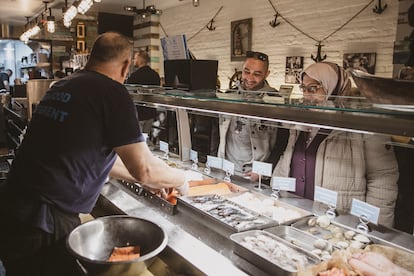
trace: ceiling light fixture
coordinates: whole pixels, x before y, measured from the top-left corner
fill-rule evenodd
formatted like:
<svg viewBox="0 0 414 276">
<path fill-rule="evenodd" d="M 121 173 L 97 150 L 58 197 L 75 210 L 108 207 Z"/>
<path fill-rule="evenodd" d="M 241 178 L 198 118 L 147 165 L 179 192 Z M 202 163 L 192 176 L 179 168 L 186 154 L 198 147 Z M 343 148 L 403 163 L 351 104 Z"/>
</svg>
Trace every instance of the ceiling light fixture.
<svg viewBox="0 0 414 276">
<path fill-rule="evenodd" d="M 63 22 L 66 27 L 70 27 L 71 23 L 71 22 L 76 16 L 78 12 L 77 8 L 73 5 L 68 8 L 63 17 Z"/>
<path fill-rule="evenodd" d="M 83 14 L 85 14 L 90 8 L 93 4 L 93 0 L 81 0 L 78 5 L 77 7 L 78 13 Z"/>
<path fill-rule="evenodd" d="M 162 11 L 157 9 L 156 9 L 155 5 L 153 5 L 145 6 L 145 0 L 143 2 L 143 8 L 141 9 L 139 9 L 133 6 L 124 6 L 124 9 L 125 11 L 134 12 L 134 13 L 142 18 L 146 18 L 147 16 L 154 15 L 158 15 L 162 14 Z"/>
<path fill-rule="evenodd" d="M 200 1 L 198 0 L 193 0 L 192 2 L 194 7 L 198 7 L 200 3 Z"/>
<path fill-rule="evenodd" d="M 37 18 L 36 18 L 34 23 L 29 23 L 29 17 L 27 17 L 27 21 L 28 21 L 27 25 L 33 24 L 32 25 L 32 27 L 31 27 L 24 32 L 19 38 L 19 39 L 25 43 L 27 43 L 29 39 L 33 36 L 37 35 L 41 30 L 41 29 L 38 22 L 37 23 Z"/>
</svg>

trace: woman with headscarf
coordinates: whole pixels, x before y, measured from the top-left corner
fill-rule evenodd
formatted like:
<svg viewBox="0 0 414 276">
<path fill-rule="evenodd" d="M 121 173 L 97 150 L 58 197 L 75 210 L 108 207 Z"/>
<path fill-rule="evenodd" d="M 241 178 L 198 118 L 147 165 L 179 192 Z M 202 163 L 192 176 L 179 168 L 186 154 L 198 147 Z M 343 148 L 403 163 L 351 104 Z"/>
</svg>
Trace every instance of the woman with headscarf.
<svg viewBox="0 0 414 276">
<path fill-rule="evenodd" d="M 301 81 L 300 90 L 303 92 L 305 101 L 311 104 L 323 104 L 331 96 L 347 97 L 351 95 L 351 81 L 349 73 L 334 63 L 326 62 L 314 63 L 301 73 Z"/>
<path fill-rule="evenodd" d="M 353 198 L 369 203 L 380 208 L 379 223 L 391 227 L 393 224 L 395 203 L 397 195 L 398 168 L 393 149 L 385 144 L 390 139 L 386 137 L 334 130 L 311 128 L 306 131 L 291 129 L 287 145 L 285 150 L 274 170 L 273 175 L 281 177 L 296 177 L 296 195 L 313 200 L 315 185 L 338 192 L 337 211 L 342 212 L 349 212 Z M 301 75 L 301 89 L 304 94 L 305 101 L 315 104 L 323 103 L 331 96 L 345 96 L 350 95 L 351 84 L 348 73 L 344 69 L 333 63 L 322 62 L 313 64 L 306 68 Z"/>
</svg>

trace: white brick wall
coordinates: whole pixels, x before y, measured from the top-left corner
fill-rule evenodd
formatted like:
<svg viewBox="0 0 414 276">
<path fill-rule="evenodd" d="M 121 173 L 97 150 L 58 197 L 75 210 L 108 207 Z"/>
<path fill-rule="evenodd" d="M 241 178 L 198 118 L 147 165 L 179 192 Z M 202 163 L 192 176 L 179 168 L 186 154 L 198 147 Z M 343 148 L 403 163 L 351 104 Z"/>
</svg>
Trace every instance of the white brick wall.
<svg viewBox="0 0 414 276">
<path fill-rule="evenodd" d="M 253 0 L 249 1 L 231 0 L 200 0 L 200 7 L 193 7 L 191 2 L 178 7 L 165 10 L 161 16 L 160 21 L 168 35 L 186 34 L 187 39 L 194 34 L 212 18 L 219 8 L 223 6 L 222 10 L 215 20 L 216 31 L 210 31 L 205 29 L 187 43 L 197 59 L 219 59 L 219 76 L 223 88 L 227 88 L 229 78 L 234 72 L 235 68 L 241 69 L 242 62 L 230 62 L 230 27 L 231 21 L 253 17 L 252 46 L 253 50 L 265 52 L 269 55 L 271 73 L 268 79 L 271 85 L 277 88 L 284 83 L 284 73 L 286 56 L 304 56 L 304 68 L 313 63 L 310 54 L 316 55 L 316 42 L 298 32 L 279 17 L 280 26 L 271 28 L 268 21 L 273 20 L 275 12 L 267 0 Z M 377 52 L 376 75 L 391 77 L 393 69 L 392 60 L 393 46 L 396 35 L 398 12 L 398 0 L 386 0 L 388 7 L 382 14 L 378 15 L 371 10 L 379 1 L 374 1 L 369 7 L 350 23 L 323 43 L 323 54 L 327 54 L 327 61 L 335 62 L 342 65 L 342 58 L 344 53 L 355 52 Z M 271 0 L 279 12 L 304 31 L 317 39 L 322 39 L 344 23 L 370 1 L 368 0 Z M 160 29 L 160 37 L 166 36 Z"/>
</svg>

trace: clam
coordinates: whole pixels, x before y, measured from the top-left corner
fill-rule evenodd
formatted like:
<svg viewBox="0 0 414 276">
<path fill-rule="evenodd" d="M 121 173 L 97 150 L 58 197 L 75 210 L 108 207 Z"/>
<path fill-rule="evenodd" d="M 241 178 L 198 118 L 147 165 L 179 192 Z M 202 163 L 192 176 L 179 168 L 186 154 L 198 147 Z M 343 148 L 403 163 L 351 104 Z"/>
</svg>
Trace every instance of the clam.
<svg viewBox="0 0 414 276">
<path fill-rule="evenodd" d="M 366 236 L 361 234 L 357 234 L 353 239 L 356 241 L 358 241 L 362 243 L 366 244 L 370 243 L 370 239 Z"/>
<path fill-rule="evenodd" d="M 321 255 L 321 258 L 323 261 L 327 261 L 331 259 L 331 255 L 329 254 L 324 254 L 326 255 Z"/>
<path fill-rule="evenodd" d="M 326 228 L 330 225 L 331 221 L 330 218 L 324 215 L 317 218 L 317 223 L 320 227 L 325 228 Z"/>
<path fill-rule="evenodd" d="M 342 249 L 345 249 L 349 247 L 349 243 L 345 241 L 340 241 L 336 243 L 337 246 Z"/>
<path fill-rule="evenodd" d="M 308 230 L 309 233 L 316 235 L 314 234 L 319 234 L 320 232 L 320 230 L 318 228 L 314 227 L 310 228 Z"/>
<path fill-rule="evenodd" d="M 316 217 L 314 217 L 310 218 L 307 222 L 308 226 L 312 226 L 312 227 L 316 225 L 317 219 Z"/>
<path fill-rule="evenodd" d="M 350 240 L 354 237 L 356 233 L 354 231 L 350 230 L 348 232 L 347 230 L 344 234 L 345 238 L 349 240 Z"/>
<path fill-rule="evenodd" d="M 318 249 L 323 250 L 327 247 L 328 243 L 328 242 L 322 239 L 317 239 L 314 243 L 314 245 L 313 243 L 314 248 Z"/>
<path fill-rule="evenodd" d="M 326 240 L 329 240 L 333 238 L 333 235 L 331 233 L 327 233 L 323 235 L 322 238 Z"/>
<path fill-rule="evenodd" d="M 310 252 L 316 255 L 319 256 L 323 255 L 322 254 L 322 250 L 320 249 L 315 249 Z"/>
<path fill-rule="evenodd" d="M 361 249 L 364 248 L 365 245 L 362 243 L 358 241 L 352 240 L 349 246 L 349 247 L 357 249 Z"/>
<path fill-rule="evenodd" d="M 331 255 L 331 252 L 325 250 L 321 252 L 321 255 Z"/>
</svg>

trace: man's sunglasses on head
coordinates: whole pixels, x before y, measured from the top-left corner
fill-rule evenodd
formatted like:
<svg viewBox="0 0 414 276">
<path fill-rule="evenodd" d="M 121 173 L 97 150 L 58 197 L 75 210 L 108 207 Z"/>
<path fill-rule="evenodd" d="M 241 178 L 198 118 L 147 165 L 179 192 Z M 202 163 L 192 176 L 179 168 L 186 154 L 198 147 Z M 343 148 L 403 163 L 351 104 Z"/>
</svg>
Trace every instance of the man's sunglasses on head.
<svg viewBox="0 0 414 276">
<path fill-rule="evenodd" d="M 260 52 L 251 51 L 247 51 L 246 53 L 246 57 L 249 58 L 255 58 L 265 62 L 268 61 L 268 55 L 265 54 Z"/>
</svg>

